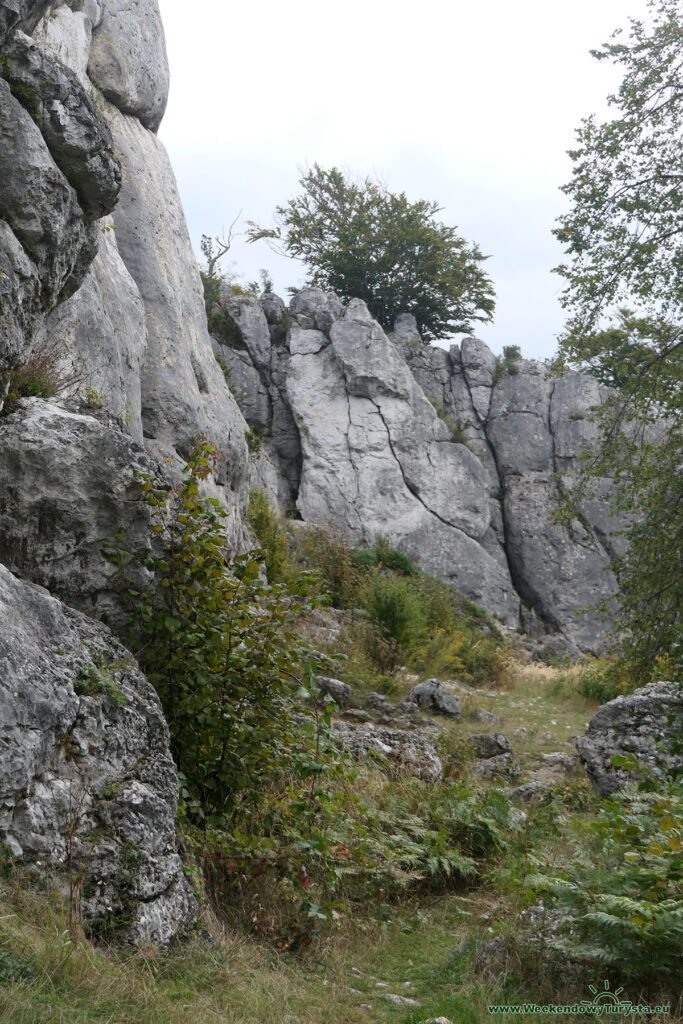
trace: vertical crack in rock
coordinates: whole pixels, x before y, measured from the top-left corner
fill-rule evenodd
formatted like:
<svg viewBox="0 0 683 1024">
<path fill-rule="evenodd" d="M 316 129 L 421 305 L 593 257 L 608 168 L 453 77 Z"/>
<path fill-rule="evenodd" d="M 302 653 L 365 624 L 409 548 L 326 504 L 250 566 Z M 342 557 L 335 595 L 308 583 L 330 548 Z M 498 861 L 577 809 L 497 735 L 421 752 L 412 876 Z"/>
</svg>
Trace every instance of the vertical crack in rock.
<svg viewBox="0 0 683 1024">
<path fill-rule="evenodd" d="M 347 447 L 350 462 L 353 468 L 356 488 L 356 495 L 351 501 L 351 507 L 358 521 L 358 526 L 361 536 L 365 536 L 365 531 L 357 505 L 360 495 L 360 490 L 359 469 L 356 462 L 354 451 L 352 447 L 349 434 L 352 427 L 354 426 L 351 413 L 351 397 L 347 391 L 346 396 L 347 404 L 348 426 L 346 433 Z"/>
<path fill-rule="evenodd" d="M 466 368 L 463 364 L 463 377 L 470 399 L 473 412 L 480 426 L 495 469 L 498 482 L 497 493 L 499 497 L 503 532 L 503 539 L 502 548 L 510 578 L 517 593 L 523 598 L 523 582 L 510 555 L 510 544 L 509 540 L 510 526 L 508 519 L 506 504 L 506 491 L 502 471 L 497 452 L 488 431 L 488 415 L 484 420 L 479 414 L 474 404 L 471 388 Z M 489 402 L 489 412 L 493 399 L 493 392 L 496 386 L 495 381 L 491 388 L 491 398 Z"/>
<path fill-rule="evenodd" d="M 276 436 L 275 423 L 276 405 L 273 399 L 272 388 L 276 391 L 279 402 L 287 416 L 296 441 L 297 452 L 295 456 L 289 456 L 285 458 L 277 454 L 283 465 L 283 472 L 290 487 L 291 502 L 295 506 L 299 493 L 303 464 L 302 446 L 299 428 L 292 411 L 286 387 L 287 369 L 290 356 L 288 335 L 285 345 L 287 355 L 280 367 L 274 367 L 273 362 L 276 356 L 275 347 L 271 347 L 269 368 L 270 372 L 270 387 L 267 379 L 261 378 L 269 398 L 271 414 L 271 423 L 270 430 L 272 438 Z M 276 374 L 282 378 L 282 383 L 276 378 Z M 293 472 L 286 472 L 290 466 Z"/>
<path fill-rule="evenodd" d="M 380 405 L 373 399 L 369 397 L 369 400 L 376 409 L 378 413 L 386 431 L 389 448 L 397 464 L 406 488 L 426 510 L 431 515 L 432 515 L 444 525 L 451 529 L 460 529 L 444 518 L 426 504 L 420 495 L 414 484 L 408 479 L 405 473 L 399 457 L 394 447 L 389 427 L 382 412 Z"/>
</svg>

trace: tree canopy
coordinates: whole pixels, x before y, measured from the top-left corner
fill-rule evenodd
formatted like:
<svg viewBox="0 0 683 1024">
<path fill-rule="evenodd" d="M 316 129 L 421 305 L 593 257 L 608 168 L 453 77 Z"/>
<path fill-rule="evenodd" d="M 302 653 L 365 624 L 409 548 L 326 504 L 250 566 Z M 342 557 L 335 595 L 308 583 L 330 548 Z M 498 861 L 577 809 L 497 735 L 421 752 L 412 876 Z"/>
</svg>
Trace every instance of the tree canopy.
<svg viewBox="0 0 683 1024">
<path fill-rule="evenodd" d="M 309 271 L 308 284 L 332 290 L 344 299 L 361 298 L 384 329 L 391 329 L 395 317 L 402 312 L 412 313 L 425 340 L 471 330 L 474 322 L 491 320 L 495 304 L 493 285 L 481 266 L 487 257 L 457 234 L 457 230 L 436 220 L 441 208 L 438 203 L 424 200 L 409 202 L 404 192 L 396 195 L 369 177 L 357 184 L 347 179 L 336 167 L 326 171 L 317 164 L 300 178 L 301 192 L 284 206 L 276 207 L 276 227 L 264 229 L 252 223 L 248 235 L 250 242 L 265 238 L 279 245 L 282 252 L 305 263 Z"/>
<path fill-rule="evenodd" d="M 683 595 L 683 427 L 681 397 L 683 372 L 683 17 L 678 0 L 649 0 L 649 21 L 631 20 L 627 35 L 618 30 L 607 44 L 592 54 L 599 60 L 611 60 L 624 70 L 620 89 L 607 99 L 616 116 L 602 124 L 591 115 L 578 128 L 572 179 L 563 189 L 572 204 L 553 233 L 565 244 L 568 259 L 556 269 L 566 282 L 562 300 L 570 316 L 559 349 L 563 362 L 588 370 L 613 389 L 600 411 L 601 447 L 586 463 L 574 498 L 581 498 L 593 477 L 609 474 L 616 479 L 615 509 L 630 516 L 628 555 L 614 563 L 620 577 L 621 626 L 627 654 L 638 676 L 651 679 L 658 656 L 662 674 L 683 674 L 681 634 Z"/>
</svg>

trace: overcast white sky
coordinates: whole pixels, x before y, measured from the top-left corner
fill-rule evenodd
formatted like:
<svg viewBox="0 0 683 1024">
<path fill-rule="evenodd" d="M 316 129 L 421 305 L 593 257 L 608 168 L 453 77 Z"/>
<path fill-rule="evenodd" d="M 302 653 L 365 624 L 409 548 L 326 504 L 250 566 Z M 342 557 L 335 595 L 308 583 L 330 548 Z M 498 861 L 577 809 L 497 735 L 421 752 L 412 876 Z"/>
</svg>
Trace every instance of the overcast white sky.
<svg viewBox="0 0 683 1024">
<path fill-rule="evenodd" d="M 558 299 L 562 281 L 549 271 L 563 256 L 550 231 L 566 200 L 558 189 L 570 176 L 571 163 L 566 154 L 582 116 L 605 110 L 604 97 L 619 82 L 613 69 L 588 54 L 631 16 L 644 17 L 647 0 L 518 0 L 452 1 L 350 0 L 338 5 L 314 0 L 225 4 L 218 0 L 159 0 L 166 31 L 171 74 L 171 96 L 160 134 L 172 157 L 196 253 L 201 235 L 221 232 L 242 210 L 242 219 L 270 225 L 273 209 L 298 192 L 298 169 L 314 162 L 381 177 L 391 190 L 442 203 L 441 219 L 492 256 L 487 265 L 498 295 L 495 322 L 476 331 L 498 353 L 504 344 L 518 344 L 527 358 L 551 356 L 564 318 Z M 272 254 L 264 241 L 249 247 L 237 236 L 230 254 L 236 270 L 251 280 L 262 266 L 270 271 L 278 292 L 304 281 L 303 265 Z"/>
</svg>

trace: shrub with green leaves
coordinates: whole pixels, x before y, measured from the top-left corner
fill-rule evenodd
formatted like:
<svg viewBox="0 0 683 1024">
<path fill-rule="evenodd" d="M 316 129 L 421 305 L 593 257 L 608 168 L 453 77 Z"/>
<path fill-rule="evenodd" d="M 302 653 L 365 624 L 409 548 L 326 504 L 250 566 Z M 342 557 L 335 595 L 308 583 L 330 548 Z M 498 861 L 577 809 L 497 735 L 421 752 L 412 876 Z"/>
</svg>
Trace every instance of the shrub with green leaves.
<svg viewBox="0 0 683 1024">
<path fill-rule="evenodd" d="M 353 557 L 353 552 L 345 537 L 333 527 L 326 529 L 311 526 L 296 543 L 294 555 L 302 566 L 319 574 L 322 590 L 332 606 L 342 609 L 355 609 L 361 605 L 363 576 Z"/>
<path fill-rule="evenodd" d="M 365 568 L 372 568 L 383 566 L 403 575 L 410 576 L 416 575 L 417 571 L 412 561 L 404 554 L 391 546 L 385 537 L 378 535 L 372 548 L 359 548 L 351 550 L 351 557 L 354 563 Z"/>
<path fill-rule="evenodd" d="M 363 767 L 355 772 L 330 742 L 329 716 L 318 733 L 317 754 L 307 766 L 303 760 L 285 787 L 269 790 L 257 814 L 230 832 L 209 828 L 194 848 L 204 859 L 207 881 L 229 923 L 243 925 L 282 948 L 294 949 L 309 943 L 326 924 L 350 915 L 376 921 L 393 914 L 396 905 L 425 890 L 440 890 L 478 880 L 484 863 L 504 850 L 513 827 L 508 799 L 498 790 L 479 791 L 462 782 L 427 783 L 406 775 L 390 781 L 375 770 L 371 787 L 366 787 Z"/>
<path fill-rule="evenodd" d="M 499 685 L 504 682 L 508 668 L 508 647 L 493 620 L 483 611 L 442 582 L 422 574 L 414 584 L 430 629 L 422 642 L 412 651 L 411 666 L 426 677 L 459 678 L 473 685 Z"/>
<path fill-rule="evenodd" d="M 269 582 L 274 583 L 284 582 L 290 578 L 292 571 L 290 564 L 286 531 L 277 514 L 273 509 L 263 489 L 257 489 L 250 492 L 247 519 L 263 550 L 266 570 Z"/>
<path fill-rule="evenodd" d="M 330 561 L 343 581 L 353 580 L 353 586 L 348 588 L 344 604 L 338 605 L 339 586 L 333 604 L 343 607 L 363 608 L 369 620 L 358 625 L 356 633 L 362 648 L 376 670 L 382 673 L 392 672 L 402 661 L 424 676 L 458 677 L 477 685 L 488 683 L 499 684 L 505 680 L 508 666 L 508 649 L 500 631 L 489 616 L 446 584 L 416 569 L 408 557 L 390 546 L 386 539 L 378 537 L 372 548 L 350 549 L 344 545 L 331 545 L 334 556 Z M 319 564 L 319 548 L 307 565 Z M 330 538 L 326 531 L 318 531 L 320 537 Z"/>
<path fill-rule="evenodd" d="M 381 628 L 385 635 L 401 647 L 408 648 L 413 646 L 425 636 L 428 625 L 424 608 L 414 587 L 404 577 L 389 575 L 376 575 L 365 598 L 365 607 L 369 614 L 371 621 Z"/>
<path fill-rule="evenodd" d="M 621 695 L 629 694 L 640 684 L 632 676 L 628 666 L 618 659 L 609 660 L 603 659 L 595 659 L 582 667 L 577 686 L 578 693 L 591 700 L 595 700 L 601 703 L 606 703 Z"/>
<path fill-rule="evenodd" d="M 128 596 L 135 609 L 129 641 L 161 699 L 170 728 L 172 753 L 185 780 L 184 799 L 193 816 L 225 823 L 241 805 L 257 802 L 262 786 L 285 771 L 300 746 L 293 716 L 297 673 L 307 652 L 291 626 L 308 602 L 305 573 L 287 590 L 279 584 L 268 585 L 261 579 L 259 562 L 250 554 L 226 561 L 225 513 L 217 499 L 205 497 L 199 489 L 214 469 L 215 451 L 206 441 L 200 443 L 188 464 L 183 482 L 172 490 L 143 475 L 141 486 L 153 511 L 155 532 L 167 531 L 169 541 L 163 558 L 145 560 L 151 578 L 144 591 L 128 584 Z"/>
</svg>

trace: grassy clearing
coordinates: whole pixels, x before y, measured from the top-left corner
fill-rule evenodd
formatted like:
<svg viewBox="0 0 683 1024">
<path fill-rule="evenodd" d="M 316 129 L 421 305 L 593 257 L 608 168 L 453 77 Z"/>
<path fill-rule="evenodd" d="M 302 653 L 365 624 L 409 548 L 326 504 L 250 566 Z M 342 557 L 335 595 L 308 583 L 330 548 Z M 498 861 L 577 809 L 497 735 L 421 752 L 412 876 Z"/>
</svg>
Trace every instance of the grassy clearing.
<svg viewBox="0 0 683 1024">
<path fill-rule="evenodd" d="M 64 921 L 48 899 L 6 882 L 0 886 L 2 949 L 24 957 L 29 969 L 24 980 L 0 981 L 0 1020 L 5 1024 L 264 1024 L 361 1024 L 416 1024 L 431 1017 L 445 1016 L 456 1024 L 484 1024 L 491 1019 L 488 1004 L 544 1000 L 578 1002 L 590 995 L 589 985 L 596 981 L 595 971 L 568 978 L 532 962 L 521 963 L 515 956 L 483 973 L 473 969 L 477 951 L 494 934 L 508 936 L 516 931 L 512 916 L 521 904 L 520 896 L 488 886 L 474 892 L 445 894 L 402 907 L 393 922 L 366 931 L 350 926 L 303 959 L 279 954 L 245 937 L 227 933 L 209 919 L 219 943 L 213 947 L 198 939 L 165 955 L 146 950 L 130 955 L 97 951 L 83 941 L 71 941 L 64 931 Z M 669 1014 L 647 1016 L 651 1024 L 671 1024 L 683 1020 L 683 1006 Z M 419 1008 L 395 1006 L 386 999 L 387 992 L 418 1000 Z M 535 1021 L 570 1020 L 566 1015 L 537 1014 L 527 1018 Z"/>
</svg>

